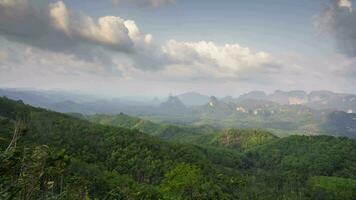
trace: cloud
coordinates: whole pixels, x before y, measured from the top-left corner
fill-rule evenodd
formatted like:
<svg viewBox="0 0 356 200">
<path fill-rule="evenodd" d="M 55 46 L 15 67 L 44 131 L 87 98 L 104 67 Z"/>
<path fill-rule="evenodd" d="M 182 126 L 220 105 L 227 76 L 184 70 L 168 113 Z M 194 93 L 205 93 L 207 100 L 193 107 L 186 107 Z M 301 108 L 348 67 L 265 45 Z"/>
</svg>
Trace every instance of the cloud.
<svg viewBox="0 0 356 200">
<path fill-rule="evenodd" d="M 352 11 L 352 4 L 351 0 L 339 0 L 338 2 L 338 6 L 341 8 L 347 8 L 351 13 Z"/>
<path fill-rule="evenodd" d="M 350 57 L 356 57 L 356 13 L 352 9 L 352 4 L 351 0 L 332 0 L 326 3 L 322 13 L 315 18 L 315 26 L 318 33 L 331 36 L 335 39 L 338 50 L 343 54 Z"/>
<path fill-rule="evenodd" d="M 63 2 L 59 1 L 60 2 L 54 3 L 49 5 L 49 12 L 51 23 L 50 25 L 68 37 L 73 38 L 80 40 L 84 40 L 89 43 L 113 49 L 119 51 L 130 51 L 133 45 L 134 45 L 131 36 L 129 28 L 124 24 L 127 22 L 119 17 L 111 16 L 100 17 L 96 22 L 90 17 L 86 15 L 78 13 L 72 13 L 68 10 Z"/>
<path fill-rule="evenodd" d="M 79 59 L 75 56 L 60 52 L 54 52 L 31 47 L 20 43 L 12 43 L 8 41 L 4 40 L 0 40 L 0 57 L 2 54 L 6 58 L 2 60 L 0 59 L 0 67 L 16 72 L 27 73 L 29 74 L 38 73 L 64 74 L 75 74 L 79 75 L 80 73 L 85 74 L 92 74 L 109 76 L 117 76 L 120 72 L 114 69 L 110 70 L 103 70 L 102 66 L 100 63 L 88 61 L 88 60 Z M 2 71 L 2 73 L 7 74 Z M 34 76 L 30 78 L 37 77 Z"/>
<path fill-rule="evenodd" d="M 279 59 L 264 51 L 255 51 L 237 44 L 231 44 L 219 45 L 213 42 L 204 41 L 196 42 L 179 42 L 175 40 L 170 40 L 161 46 L 155 43 L 152 35 L 141 32 L 135 21 L 122 19 L 116 16 L 105 16 L 94 19 L 84 13 L 72 10 L 62 1 L 47 4 L 37 0 L 0 0 L 0 35 L 7 40 L 30 47 L 31 56 L 24 56 L 16 61 L 26 65 L 26 59 L 30 60 L 28 65 L 40 65 L 42 70 L 45 66 L 55 66 L 63 71 L 63 65 L 78 70 L 88 65 L 88 72 L 97 73 L 98 65 L 108 72 L 115 72 L 115 74 L 131 74 L 123 70 L 135 73 L 152 74 L 184 79 L 199 80 L 199 79 L 244 81 L 271 80 L 275 74 L 290 74 L 300 70 L 300 66 Z M 152 0 L 143 2 L 149 2 L 156 6 L 174 1 L 170 0 Z M 39 59 L 38 64 L 35 59 Z M 70 68 L 69 73 L 73 73 Z M 116 72 L 121 69 L 121 73 Z"/>
<path fill-rule="evenodd" d="M 350 57 L 342 55 L 335 55 L 335 56 L 331 58 L 328 62 L 330 66 L 329 65 L 329 69 L 334 76 L 336 75 L 342 77 L 346 78 L 349 80 L 353 79 L 356 80 L 355 78 L 356 76 L 356 57 Z"/>
<path fill-rule="evenodd" d="M 7 56 L 7 52 L 3 51 L 0 51 L 0 62 L 7 59 L 8 55 Z"/>
<path fill-rule="evenodd" d="M 124 2 L 131 2 L 136 4 L 140 6 L 149 7 L 151 7 L 156 8 L 164 5 L 173 4 L 177 1 L 175 0 L 112 0 L 112 4 L 117 6 Z"/>
<path fill-rule="evenodd" d="M 170 65 L 179 66 L 182 68 L 186 68 L 186 72 L 203 77 L 231 79 L 235 79 L 239 80 L 244 79 L 248 79 L 259 74 L 264 74 L 277 73 L 284 67 L 284 63 L 278 59 L 275 58 L 267 52 L 259 51 L 255 52 L 246 47 L 242 47 L 238 44 L 232 44 L 218 45 L 213 42 L 202 41 L 190 43 L 188 42 L 178 42 L 174 40 L 170 40 L 163 48 L 164 54 Z"/>
<path fill-rule="evenodd" d="M 148 49 L 152 42 L 152 36 L 148 34 L 142 34 L 134 21 L 126 20 L 116 16 L 108 16 L 100 17 L 96 20 L 82 12 L 78 12 L 68 9 L 64 2 L 60 1 L 48 4 L 33 0 L 0 0 L 0 35 L 4 37 L 8 40 L 25 44 L 41 49 L 73 55 L 80 59 L 100 63 L 104 66 L 109 66 L 113 65 L 111 53 L 124 53 L 129 55 L 133 55 L 138 51 L 145 48 Z"/>
</svg>

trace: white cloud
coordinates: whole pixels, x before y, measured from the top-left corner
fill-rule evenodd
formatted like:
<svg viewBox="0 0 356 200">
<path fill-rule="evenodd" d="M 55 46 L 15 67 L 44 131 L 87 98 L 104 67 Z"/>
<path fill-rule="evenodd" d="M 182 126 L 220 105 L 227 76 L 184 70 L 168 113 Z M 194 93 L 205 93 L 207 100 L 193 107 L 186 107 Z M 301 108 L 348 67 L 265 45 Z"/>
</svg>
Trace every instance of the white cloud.
<svg viewBox="0 0 356 200">
<path fill-rule="evenodd" d="M 49 5 L 49 13 L 52 20 L 52 24 L 53 26 L 69 35 L 70 35 L 69 18 L 69 14 L 66 6 L 62 1 L 58 1 L 60 2 L 54 3 Z"/>
<path fill-rule="evenodd" d="M 352 4 L 351 0 L 339 0 L 338 3 L 339 7 L 344 8 L 350 9 L 349 10 L 351 13 L 352 11 Z"/>
<path fill-rule="evenodd" d="M 129 2 L 134 3 L 141 6 L 146 6 L 156 8 L 164 5 L 171 4 L 175 3 L 177 1 L 175 0 L 112 0 L 112 4 L 117 6 L 124 2 Z"/>
<path fill-rule="evenodd" d="M 133 41 L 137 48 L 138 47 L 142 47 L 151 45 L 153 40 L 153 36 L 150 34 L 142 34 L 140 30 L 136 24 L 135 21 L 131 20 L 127 20 L 123 22 L 128 31 L 128 35 L 132 41 Z"/>
<path fill-rule="evenodd" d="M 78 37 L 78 39 L 86 39 L 90 41 L 99 43 L 105 45 L 109 45 L 115 48 L 130 48 L 130 45 L 134 45 L 144 40 L 145 36 L 141 34 L 139 29 L 134 21 L 130 20 L 125 20 L 119 17 L 115 16 L 107 16 L 98 18 L 97 23 L 89 16 L 79 13 L 72 12 L 68 10 L 63 2 L 59 1 L 59 2 L 49 5 L 49 10 L 52 21 L 52 25 L 69 36 L 74 37 Z"/>
<path fill-rule="evenodd" d="M 0 5 L 14 8 L 16 7 L 19 8 L 27 8 L 28 4 L 28 1 L 26 0 L 0 0 Z"/>
<path fill-rule="evenodd" d="M 104 67 L 109 69 L 111 65 L 115 65 L 112 61 L 112 55 L 116 53 L 124 53 L 129 56 L 133 56 L 143 49 L 149 49 L 152 44 L 152 36 L 149 34 L 142 34 L 134 21 L 130 20 L 125 20 L 116 16 L 106 16 L 100 17 L 96 20 L 84 13 L 69 9 L 63 1 L 47 4 L 44 2 L 25 0 L 0 0 L 0 35 L 8 40 L 22 43 L 34 47 L 45 50 L 73 55 L 82 60 L 100 63 Z"/>
<path fill-rule="evenodd" d="M 275 58 L 268 53 L 261 51 L 254 52 L 248 48 L 242 47 L 238 44 L 227 44 L 220 46 L 212 42 L 203 41 L 194 43 L 182 42 L 178 42 L 174 40 L 171 40 L 163 47 L 163 51 L 172 65 L 185 66 L 189 68 L 193 68 L 200 69 L 200 73 L 202 73 L 217 78 L 246 78 L 246 76 L 255 73 L 273 73 L 278 71 L 283 65 L 281 61 Z"/>
<path fill-rule="evenodd" d="M 348 57 L 343 55 L 337 54 L 335 56 L 331 58 L 329 62 L 330 64 L 329 69 L 332 74 L 344 77 L 351 79 L 355 79 L 356 75 L 356 57 Z"/>
<path fill-rule="evenodd" d="M 42 70 L 47 66 L 64 70 L 67 65 L 68 72 L 72 73 L 72 69 L 83 69 L 86 65 L 89 70 L 82 70 L 95 73 L 98 67 L 111 72 L 118 69 L 122 70 L 122 74 L 134 77 L 132 73 L 143 74 L 150 74 L 156 76 L 179 79 L 203 79 L 220 80 L 224 79 L 235 80 L 268 80 L 275 74 L 285 73 L 286 74 L 300 70 L 299 66 L 291 62 L 284 61 L 264 51 L 255 51 L 237 44 L 231 44 L 219 45 L 213 42 L 202 41 L 198 42 L 179 42 L 172 39 L 162 46 L 155 44 L 152 35 L 143 33 L 137 25 L 135 21 L 123 19 L 117 16 L 105 16 L 94 19 L 90 16 L 70 9 L 61 0 L 55 3 L 43 4 L 35 9 L 34 1 L 22 0 L 10 1 L 0 0 L 0 11 L 6 11 L 0 13 L 0 25 L 3 25 L 0 34 L 8 40 L 27 45 L 31 50 L 31 56 L 24 56 L 21 62 L 26 63 L 25 59 L 29 59 L 28 65 L 37 65 L 42 66 Z M 150 2 L 155 5 L 173 1 L 151 0 Z M 21 5 L 23 12 L 18 12 L 16 5 Z M 37 58 L 39 63 L 34 63 Z"/>
</svg>

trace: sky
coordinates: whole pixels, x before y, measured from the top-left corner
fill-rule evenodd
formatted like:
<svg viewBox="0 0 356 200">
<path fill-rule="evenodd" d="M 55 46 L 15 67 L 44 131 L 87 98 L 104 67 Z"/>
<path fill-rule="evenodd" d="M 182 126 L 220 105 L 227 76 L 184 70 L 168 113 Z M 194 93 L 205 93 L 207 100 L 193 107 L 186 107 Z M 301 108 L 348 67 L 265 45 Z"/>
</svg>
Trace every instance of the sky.
<svg viewBox="0 0 356 200">
<path fill-rule="evenodd" d="M 356 17 L 351 0 L 271 0 L 267 2 L 263 0 L 122 0 L 61 0 L 0 0 L 0 87 L 11 88 L 57 89 L 83 92 L 98 95 L 123 96 L 151 96 L 175 94 L 191 91 L 220 96 L 229 95 L 235 96 L 253 90 L 262 90 L 269 92 L 279 89 L 286 90 L 328 90 L 339 92 L 356 93 Z"/>
</svg>

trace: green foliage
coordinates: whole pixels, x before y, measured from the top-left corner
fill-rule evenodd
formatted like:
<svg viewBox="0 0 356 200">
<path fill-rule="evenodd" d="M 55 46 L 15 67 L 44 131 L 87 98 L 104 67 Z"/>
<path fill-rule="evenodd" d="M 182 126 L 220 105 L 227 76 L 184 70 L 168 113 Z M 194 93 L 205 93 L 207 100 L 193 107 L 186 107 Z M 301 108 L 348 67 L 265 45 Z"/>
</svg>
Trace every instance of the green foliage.
<svg viewBox="0 0 356 200">
<path fill-rule="evenodd" d="M 134 117 L 121 113 L 118 115 L 111 116 L 107 115 L 98 115 L 88 116 L 87 118 L 89 121 L 105 125 L 107 125 L 135 129 L 153 136 L 155 136 L 165 140 L 177 142 L 184 142 L 191 143 L 204 135 L 211 134 L 218 130 L 210 126 L 182 126 L 161 124 L 155 123 L 148 120 L 141 119 L 136 117 Z"/>
<path fill-rule="evenodd" d="M 347 179 L 335 177 L 311 177 L 308 182 L 309 196 L 311 199 L 318 200 L 354 200 L 356 197 L 356 180 L 351 179 Z"/>
<path fill-rule="evenodd" d="M 253 159 L 256 165 L 263 168 L 268 169 L 288 171 L 306 176 L 312 175 L 335 176 L 333 175 L 345 177 L 356 178 L 356 141 L 345 138 L 338 138 L 327 136 L 291 136 L 286 138 L 282 138 L 271 143 L 268 143 L 250 151 L 248 156 Z"/>
<path fill-rule="evenodd" d="M 276 199 L 274 193 L 284 194 L 281 199 L 288 197 L 288 199 L 307 199 L 307 181 L 309 177 L 316 176 L 334 176 L 355 179 L 356 175 L 356 141 L 345 138 L 338 138 L 327 136 L 290 136 L 262 145 L 247 152 L 246 155 L 250 160 L 254 168 L 248 178 L 247 194 L 259 194 L 259 197 L 250 197 L 254 199 L 262 197 L 265 199 Z M 261 191 L 260 188 L 269 188 Z"/>
<path fill-rule="evenodd" d="M 0 196 L 4 199 L 29 199 L 52 198 L 60 198 L 63 194 L 63 179 L 65 175 L 65 171 L 66 167 L 69 163 L 69 158 L 64 151 L 53 151 L 47 146 L 37 146 L 31 149 L 25 148 L 21 151 L 15 148 L 12 148 L 0 154 L 0 159 L 1 163 L 0 168 L 1 181 L 0 186 L 1 192 Z"/>
<path fill-rule="evenodd" d="M 191 165 L 184 163 L 179 164 L 173 169 L 165 174 L 165 177 L 160 185 L 160 189 L 165 199 L 170 200 L 185 200 L 208 199 L 228 199 L 228 195 L 223 193 L 220 187 L 204 177 L 201 170 L 197 166 Z"/>
<path fill-rule="evenodd" d="M 0 108 L 5 111 L 0 113 L 2 117 L 1 136 L 4 140 L 0 142 L 2 161 L 8 159 L 6 149 L 12 138 L 15 122 L 19 115 L 14 115 L 15 111 L 21 113 L 21 118 L 25 123 L 26 133 L 21 135 L 17 142 L 17 146 L 12 148 L 17 152 L 15 157 L 11 156 L 8 158 L 17 161 L 5 166 L 3 171 L 15 184 L 14 189 L 8 189 L 3 186 L 16 199 L 21 199 L 21 194 L 27 193 L 28 184 L 35 189 L 27 199 L 37 199 L 37 193 L 43 195 L 43 191 L 40 186 L 47 182 L 35 179 L 53 171 L 57 173 L 56 177 L 62 177 L 60 191 L 54 189 L 53 198 L 76 199 L 101 199 L 105 198 L 118 199 L 156 199 L 161 196 L 158 188 L 165 174 L 179 163 L 183 162 L 198 166 L 201 170 L 202 176 L 207 177 L 222 186 L 224 193 L 232 193 L 232 187 L 222 171 L 226 169 L 231 169 L 231 174 L 236 174 L 238 169 L 243 166 L 243 156 L 236 156 L 232 154 L 226 154 L 226 162 L 220 158 L 221 153 L 217 150 L 209 150 L 197 146 L 172 144 L 144 134 L 134 129 L 133 130 L 116 127 L 112 127 L 94 124 L 66 115 L 35 108 L 6 99 L 0 98 Z M 70 162 L 62 169 L 58 166 L 53 170 L 47 165 L 52 156 L 44 150 L 38 151 L 37 146 L 48 146 L 48 152 L 65 150 L 66 155 L 70 158 Z M 22 166 L 28 166 L 30 163 L 33 167 L 26 171 L 26 178 L 14 175 L 22 173 Z M 56 180 L 48 179 L 47 183 L 58 185 Z M 29 149 L 25 151 L 30 153 L 24 153 L 22 149 Z M 46 191 L 46 195 L 53 194 Z M 24 192 L 18 194 L 17 190 Z"/>
<path fill-rule="evenodd" d="M 258 130 L 238 129 L 230 129 L 222 132 L 223 133 L 216 134 L 212 141 L 210 141 L 210 144 L 221 147 L 246 150 L 268 143 L 277 139 L 277 137 L 270 133 L 262 130 Z"/>
<path fill-rule="evenodd" d="M 323 136 L 295 136 L 280 138 L 274 136 L 268 132 L 260 130 L 229 130 L 225 132 L 212 131 L 209 127 L 201 128 L 163 125 L 128 119 L 123 115 L 119 122 L 132 129 L 96 124 L 70 116 L 32 107 L 4 98 L 0 98 L 0 199 L 74 199 L 131 199 L 223 199 L 304 200 L 321 194 L 330 199 L 337 193 L 342 194 L 346 199 L 350 197 L 350 190 L 354 191 L 354 179 L 356 179 L 356 140 Z M 140 124 L 152 133 L 148 135 L 136 129 Z M 347 178 L 351 180 L 331 178 L 310 178 L 316 176 Z M 179 137 L 184 138 L 173 143 L 166 140 L 177 141 Z"/>
</svg>

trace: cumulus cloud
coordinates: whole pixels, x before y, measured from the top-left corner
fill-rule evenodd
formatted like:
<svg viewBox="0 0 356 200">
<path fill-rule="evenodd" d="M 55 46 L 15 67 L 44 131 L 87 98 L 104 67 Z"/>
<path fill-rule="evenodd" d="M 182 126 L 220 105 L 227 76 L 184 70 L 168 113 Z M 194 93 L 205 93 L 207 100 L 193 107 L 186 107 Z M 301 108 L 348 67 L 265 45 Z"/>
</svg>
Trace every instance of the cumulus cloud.
<svg viewBox="0 0 356 200">
<path fill-rule="evenodd" d="M 136 4 L 140 6 L 151 7 L 156 8 L 164 5 L 171 4 L 175 3 L 175 0 L 112 0 L 112 4 L 115 5 L 120 5 L 120 3 L 127 2 L 131 2 Z"/>
<path fill-rule="evenodd" d="M 339 0 L 338 2 L 338 6 L 341 8 L 347 8 L 351 13 L 352 11 L 352 4 L 351 0 Z"/>
<path fill-rule="evenodd" d="M 96 72 L 99 65 L 111 72 L 117 70 L 128 70 L 135 73 L 157 71 L 156 75 L 162 75 L 168 77 L 199 79 L 260 80 L 266 80 L 276 74 L 287 73 L 295 73 L 300 67 L 281 60 L 264 51 L 255 51 L 237 44 L 219 45 L 213 42 L 202 41 L 198 42 L 179 42 L 175 40 L 170 40 L 161 46 L 154 43 L 153 35 L 142 33 L 135 21 L 122 19 L 116 16 L 106 16 L 95 19 L 83 13 L 72 10 L 62 1 L 47 4 L 37 0 L 0 0 L 0 35 L 8 40 L 30 47 L 31 56 L 22 57 L 30 60 L 28 65 L 51 66 L 55 65 L 72 66 L 77 69 L 82 69 L 84 65 L 89 67 L 88 71 Z M 151 0 L 141 2 L 149 2 L 154 6 L 174 2 L 170 0 Z M 35 63 L 34 59 L 39 59 L 41 63 Z M 36 52 L 40 56 L 33 56 Z M 121 74 L 128 74 L 126 71 Z M 26 61 L 21 61 L 24 65 Z"/>
<path fill-rule="evenodd" d="M 100 63 L 104 65 L 113 65 L 112 59 L 110 54 L 117 52 L 121 53 L 134 54 L 142 48 L 148 48 L 152 41 L 152 36 L 148 34 L 142 34 L 134 21 L 126 20 L 116 16 L 107 16 L 101 17 L 96 20 L 89 16 L 83 13 L 70 10 L 61 0 L 55 3 L 47 4 L 29 0 L 0 0 L 0 35 L 11 41 L 18 42 L 42 49 L 69 54 L 82 59 Z"/>
<path fill-rule="evenodd" d="M 275 73 L 281 70 L 284 66 L 283 62 L 275 58 L 267 52 L 259 51 L 255 52 L 246 47 L 242 47 L 238 44 L 232 44 L 218 45 L 213 42 L 202 41 L 193 43 L 185 42 L 178 42 L 174 40 L 170 40 L 163 48 L 163 51 L 169 63 L 176 66 L 184 66 L 187 70 L 191 69 L 192 74 L 217 78 L 246 79 L 259 74 Z M 194 70 L 198 70 L 198 72 L 193 73 Z"/>
<path fill-rule="evenodd" d="M 315 18 L 315 26 L 318 34 L 325 35 L 334 38 L 337 49 L 337 53 L 331 62 L 334 66 L 328 67 L 332 74 L 347 78 L 348 80 L 355 79 L 356 75 L 356 14 L 352 8 L 352 4 L 351 0 L 330 0 L 326 2 L 322 13 Z"/>
<path fill-rule="evenodd" d="M 352 9 L 352 4 L 351 0 L 332 0 L 327 3 L 325 3 L 325 7 L 320 15 L 315 18 L 315 26 L 318 33 L 332 36 L 335 38 L 337 46 L 340 52 L 350 57 L 356 57 L 356 13 Z"/>
<path fill-rule="evenodd" d="M 117 70 L 113 69 L 109 71 L 107 70 L 103 70 L 101 63 L 93 62 L 77 58 L 76 56 L 60 52 L 54 52 L 31 47 L 20 43 L 14 43 L 1 39 L 0 40 L 0 57 L 5 56 L 2 59 L 0 58 L 0 68 L 10 70 L 14 72 L 28 73 L 29 74 L 37 73 L 66 74 L 88 74 L 92 73 L 97 75 L 110 76 L 108 75 L 116 76 L 121 73 Z M 6 75 L 5 71 L 1 71 L 2 73 Z"/>
</svg>

